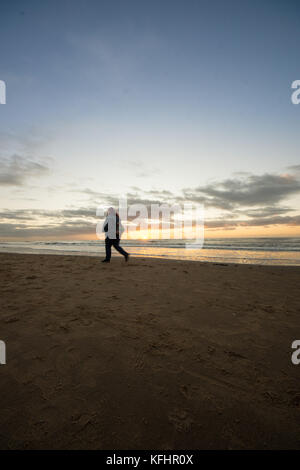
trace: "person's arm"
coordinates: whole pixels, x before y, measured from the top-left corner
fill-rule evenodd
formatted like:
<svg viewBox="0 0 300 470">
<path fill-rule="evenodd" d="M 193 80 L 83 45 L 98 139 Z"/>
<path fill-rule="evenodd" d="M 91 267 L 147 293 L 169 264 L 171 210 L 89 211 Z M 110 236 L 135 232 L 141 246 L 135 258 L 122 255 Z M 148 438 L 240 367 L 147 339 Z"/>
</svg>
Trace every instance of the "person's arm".
<svg viewBox="0 0 300 470">
<path fill-rule="evenodd" d="M 107 232 L 108 230 L 108 219 L 106 216 L 106 220 L 105 218 L 102 229 L 102 232 Z"/>
</svg>

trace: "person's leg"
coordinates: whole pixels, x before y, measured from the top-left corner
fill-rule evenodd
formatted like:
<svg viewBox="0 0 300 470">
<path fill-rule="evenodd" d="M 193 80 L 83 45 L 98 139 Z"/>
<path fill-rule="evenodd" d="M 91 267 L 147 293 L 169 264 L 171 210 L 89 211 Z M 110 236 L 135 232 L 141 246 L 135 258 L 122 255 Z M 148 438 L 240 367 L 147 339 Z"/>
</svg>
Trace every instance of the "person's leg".
<svg viewBox="0 0 300 470">
<path fill-rule="evenodd" d="M 120 241 L 120 239 L 116 239 L 112 241 L 112 244 L 117 251 L 124 256 L 127 261 L 129 254 L 119 245 Z"/>
<path fill-rule="evenodd" d="M 108 238 L 110 237 L 106 237 L 105 242 L 106 258 L 104 258 L 108 261 L 110 261 L 111 257 L 111 249 L 112 241 Z"/>
</svg>

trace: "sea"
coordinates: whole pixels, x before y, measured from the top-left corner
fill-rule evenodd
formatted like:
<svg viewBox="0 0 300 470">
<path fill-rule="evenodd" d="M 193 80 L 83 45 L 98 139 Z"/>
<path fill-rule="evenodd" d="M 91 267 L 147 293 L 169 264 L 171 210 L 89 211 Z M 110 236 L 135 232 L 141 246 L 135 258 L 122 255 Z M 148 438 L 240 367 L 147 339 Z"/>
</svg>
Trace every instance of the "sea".
<svg viewBox="0 0 300 470">
<path fill-rule="evenodd" d="M 273 265 L 287 265 L 300 266 L 300 237 L 294 238 L 211 238 L 205 240 L 202 248 L 189 246 L 195 241 L 191 240 L 168 240 L 164 239 L 158 240 L 122 240 L 121 245 L 134 257 L 143 257 L 197 261 L 204 262 Z M 91 240 L 89 241 L 50 241 L 0 242 L 0 252 L 11 253 L 26 253 L 67 255 L 79 255 L 103 257 L 105 252 L 103 240 Z M 113 256 L 120 256 L 116 251 Z"/>
</svg>

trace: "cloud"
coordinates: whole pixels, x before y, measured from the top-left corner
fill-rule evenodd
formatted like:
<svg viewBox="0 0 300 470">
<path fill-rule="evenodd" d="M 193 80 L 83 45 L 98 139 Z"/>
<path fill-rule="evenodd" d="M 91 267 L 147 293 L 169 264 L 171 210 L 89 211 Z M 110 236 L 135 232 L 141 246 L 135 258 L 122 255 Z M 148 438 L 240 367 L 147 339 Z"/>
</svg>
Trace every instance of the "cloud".
<svg viewBox="0 0 300 470">
<path fill-rule="evenodd" d="M 134 187 L 134 192 L 128 192 L 124 195 L 121 196 L 94 191 L 88 188 L 82 189 L 71 189 L 70 192 L 74 192 L 85 195 L 89 196 L 89 203 L 93 203 L 95 207 L 101 206 L 105 207 L 109 206 L 118 207 L 119 205 L 120 199 L 126 196 L 127 201 L 127 205 L 140 204 L 147 206 L 149 209 L 152 204 L 161 204 L 164 202 L 175 201 L 175 196 L 169 191 L 142 191 L 140 188 Z"/>
<path fill-rule="evenodd" d="M 13 211 L 9 210 L 2 210 L 0 213 L 0 218 L 3 219 L 28 220 L 35 220 L 37 221 L 42 218 L 45 219 L 64 219 L 85 218 L 83 219 L 91 218 L 95 218 L 96 214 L 96 209 L 92 207 L 87 208 L 83 207 L 75 209 L 53 210 L 43 210 L 37 209 L 17 210 Z"/>
<path fill-rule="evenodd" d="M 206 218 L 205 223 L 206 228 L 212 230 L 232 230 L 236 228 L 262 226 L 268 227 L 277 225 L 300 226 L 300 216 L 296 207 L 292 208 L 282 204 L 286 198 L 300 193 L 299 180 L 294 173 L 281 175 L 273 174 L 256 175 L 255 174 L 235 174 L 233 178 L 189 189 L 185 188 L 182 192 L 176 194 L 166 189 L 160 189 L 144 190 L 138 187 L 131 187 L 132 191 L 127 193 L 127 206 L 141 204 L 146 206 L 150 218 L 152 204 L 161 205 L 165 203 L 172 205 L 176 203 L 193 202 L 203 202 L 205 206 L 221 209 L 219 218 Z M 89 188 L 68 190 L 88 196 L 86 204 L 79 207 L 73 207 L 60 210 L 19 210 L 11 211 L 3 209 L 0 213 L 2 223 L 0 228 L 2 237 L 24 237 L 29 236 L 42 237 L 59 237 L 95 233 L 96 224 L 99 220 L 95 213 L 98 207 L 106 208 L 112 206 L 117 208 L 119 204 L 119 195 L 101 193 Z M 16 160 L 14 176 L 18 180 L 17 175 L 20 168 L 26 169 L 24 178 L 47 171 L 47 168 L 41 168 L 30 160 Z M 141 214 L 137 213 L 129 217 L 129 222 Z M 19 174 L 19 185 L 23 181 Z"/>
<path fill-rule="evenodd" d="M 86 209 L 70 210 L 63 211 L 23 211 L 16 211 L 16 213 L 4 214 L 0 214 L 3 221 L 0 225 L 1 238 L 19 238 L 34 237 L 38 239 L 70 236 L 74 236 L 90 234 L 95 234 L 97 219 L 95 215 L 95 211 L 90 209 Z M 279 216 L 260 218 L 255 218 L 248 220 L 236 220 L 233 218 L 218 218 L 205 221 L 205 228 L 211 230 L 231 230 L 241 227 L 248 227 L 263 226 L 267 227 L 277 225 L 300 226 L 300 215 L 295 216 Z M 44 220 L 42 224 L 40 217 Z"/>
<path fill-rule="evenodd" d="M 246 227 L 265 226 L 265 227 L 277 225 L 300 226 L 300 215 L 295 216 L 276 216 L 272 217 L 260 218 L 248 220 L 238 220 L 228 219 L 222 218 L 205 221 L 206 228 L 210 228 L 231 229 L 239 227 Z"/>
<path fill-rule="evenodd" d="M 290 170 L 296 174 L 300 175 L 300 165 L 291 165 L 293 166 L 288 166 L 287 169 Z"/>
<path fill-rule="evenodd" d="M 71 236 L 85 235 L 88 233 L 95 233 L 95 224 L 90 223 L 86 222 L 72 221 L 74 222 L 66 222 L 55 225 L 55 226 L 46 224 L 37 226 L 29 226 L 25 224 L 16 224 L 0 223 L 1 238 L 26 238 L 33 237 L 38 239 Z"/>
<path fill-rule="evenodd" d="M 75 236 L 80 234 L 95 233 L 96 223 L 96 209 L 91 207 L 83 208 L 74 209 L 66 209 L 61 211 L 41 210 L 37 209 L 29 210 L 18 210 L 14 211 L 6 210 L 1 210 L 0 215 L 1 220 L 0 227 L 1 238 L 11 237 L 18 238 L 34 237 L 36 238 L 55 237 L 61 237 L 73 235 Z"/>
<path fill-rule="evenodd" d="M 266 207 L 262 207 L 244 210 L 235 210 L 234 212 L 235 216 L 237 216 L 241 214 L 250 218 L 262 218 L 272 216 L 277 216 L 281 214 L 285 214 L 292 211 L 296 210 L 288 207 L 270 206 L 264 206 Z"/>
<path fill-rule="evenodd" d="M 289 196 L 300 193 L 300 181 L 293 175 L 287 174 L 281 175 L 271 174 L 267 174 L 261 175 L 247 175 L 209 184 L 204 186 L 200 186 L 192 190 L 188 189 L 183 189 L 184 198 L 191 201 L 205 203 L 206 205 L 226 210 L 233 210 L 239 207 L 261 206 L 277 204 Z"/>
<path fill-rule="evenodd" d="M 32 220 L 35 218 L 34 217 L 31 213 L 31 211 L 17 210 L 12 211 L 4 210 L 0 212 L 0 219 L 3 220 L 24 220 L 24 221 L 28 220 Z"/>
<path fill-rule="evenodd" d="M 38 177 L 47 174 L 49 171 L 49 167 L 43 163 L 39 162 L 34 159 L 29 157 L 25 157 L 15 154 L 8 158 L 4 157 L 0 157 L 0 185 L 5 186 L 23 186 L 27 180 L 33 177 Z"/>
</svg>

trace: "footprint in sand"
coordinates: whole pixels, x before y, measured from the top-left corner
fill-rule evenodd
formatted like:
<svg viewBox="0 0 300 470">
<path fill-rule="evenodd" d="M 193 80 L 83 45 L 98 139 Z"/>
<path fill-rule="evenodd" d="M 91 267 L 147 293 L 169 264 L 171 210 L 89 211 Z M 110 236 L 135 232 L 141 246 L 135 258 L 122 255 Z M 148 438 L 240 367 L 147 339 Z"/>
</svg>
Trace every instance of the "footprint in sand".
<svg viewBox="0 0 300 470">
<path fill-rule="evenodd" d="M 139 370 L 143 370 L 144 368 L 145 363 L 144 365 L 143 355 L 141 354 L 137 356 L 135 360 L 134 368 Z"/>
<path fill-rule="evenodd" d="M 246 357 L 234 351 L 228 350 L 224 350 L 224 353 L 233 358 L 240 359 L 246 359 Z"/>
<path fill-rule="evenodd" d="M 176 409 L 168 415 L 168 417 L 169 421 L 178 432 L 184 432 L 186 433 L 190 431 L 192 426 L 193 421 L 189 414 L 186 410 L 182 410 Z"/>
<path fill-rule="evenodd" d="M 18 322 L 20 319 L 19 318 L 14 316 L 15 317 L 7 317 L 3 319 L 3 322 L 6 323 L 11 323 Z"/>
<path fill-rule="evenodd" d="M 190 385 L 185 385 L 185 384 L 180 386 L 180 391 L 183 396 L 187 399 L 189 399 L 191 396 Z"/>
</svg>

